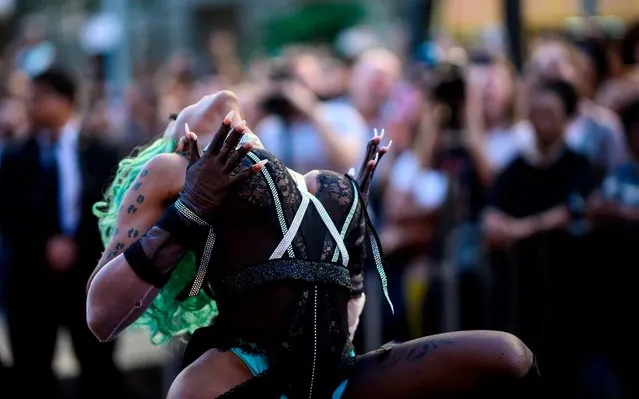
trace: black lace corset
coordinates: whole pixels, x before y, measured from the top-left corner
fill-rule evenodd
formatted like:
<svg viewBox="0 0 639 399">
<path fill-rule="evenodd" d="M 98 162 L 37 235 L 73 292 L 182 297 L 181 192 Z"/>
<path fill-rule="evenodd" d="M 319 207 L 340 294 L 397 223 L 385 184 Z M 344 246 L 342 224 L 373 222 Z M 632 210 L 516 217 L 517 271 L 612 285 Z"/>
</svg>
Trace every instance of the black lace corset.
<svg viewBox="0 0 639 399">
<path fill-rule="evenodd" d="M 309 206 L 299 230 L 290 248 L 278 262 L 267 262 L 292 222 L 303 197 L 290 173 L 280 161 L 268 152 L 255 150 L 245 158 L 240 169 L 267 158 L 266 173 L 258 174 L 237 188 L 225 203 L 215 226 L 217 238 L 207 276 L 220 312 L 212 328 L 197 332 L 193 338 L 195 347 L 214 346 L 223 349 L 240 345 L 244 350 L 267 353 L 270 364 L 283 364 L 289 374 L 304 382 L 311 371 L 317 383 L 313 397 L 324 397 L 344 376 L 337 371 L 350 354 L 351 347 L 348 337 L 347 301 L 361 290 L 362 265 L 365 252 L 363 227 L 365 216 L 360 201 L 355 201 L 358 194 L 351 181 L 345 176 L 333 172 L 323 171 L 317 174 L 315 195 L 339 231 L 347 221 L 348 226 L 343 235 L 350 259 L 346 268 L 341 264 L 333 262 L 337 246 L 315 207 Z M 231 295 L 237 287 L 223 284 L 231 276 L 258 276 L 252 270 L 266 268 L 270 272 L 276 269 L 296 273 L 296 278 L 288 280 L 249 281 L 244 277 L 234 280 L 242 282 L 242 295 Z M 292 383 L 286 390 L 291 398 L 301 395 L 309 388 L 301 383 Z M 320 354 L 311 364 L 309 354 L 314 352 Z M 191 352 L 191 360 L 198 355 L 196 349 Z"/>
<path fill-rule="evenodd" d="M 290 225 L 302 201 L 302 195 L 298 189 L 294 179 L 283 164 L 275 157 L 266 151 L 254 150 L 250 156 L 245 158 L 240 168 L 244 168 L 262 159 L 269 159 L 266 167 L 268 174 L 258 174 L 237 188 L 236 192 L 227 200 L 216 224 L 217 239 L 212 257 L 214 262 L 207 273 L 212 286 L 230 274 L 259 263 L 266 262 L 284 235 L 282 224 L 286 228 Z M 288 321 L 282 315 L 289 313 L 295 298 L 299 296 L 299 287 L 295 284 L 267 284 L 240 298 L 235 298 L 231 301 L 215 294 L 221 314 L 215 324 L 223 324 L 230 329 L 244 331 L 243 335 L 257 335 L 261 337 L 281 334 L 281 330 Z M 298 259 L 307 261 L 330 262 L 336 249 L 336 244 L 313 208 L 309 206 L 306 217 L 292 243 L 292 251 L 285 253 L 284 259 Z M 353 204 L 355 191 L 349 178 L 333 172 L 323 171 L 317 175 L 317 189 L 315 196 L 322 204 L 339 230 L 343 224 Z M 360 231 L 362 216 L 361 208 L 357 206 L 344 240 L 351 258 L 348 266 L 351 276 L 360 275 L 364 251 Z M 349 296 L 347 292 L 338 294 L 340 298 L 335 305 L 345 310 Z"/>
</svg>

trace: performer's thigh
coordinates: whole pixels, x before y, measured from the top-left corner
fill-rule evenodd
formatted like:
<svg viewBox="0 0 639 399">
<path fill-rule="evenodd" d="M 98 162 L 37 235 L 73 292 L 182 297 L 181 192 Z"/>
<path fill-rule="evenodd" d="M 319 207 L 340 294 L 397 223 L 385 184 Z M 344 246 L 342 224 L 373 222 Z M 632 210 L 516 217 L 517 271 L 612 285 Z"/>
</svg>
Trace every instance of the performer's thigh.
<svg viewBox="0 0 639 399">
<path fill-rule="evenodd" d="M 208 399 L 215 398 L 227 392 L 235 387 L 252 378 L 251 372 L 241 360 L 234 354 L 230 351 L 220 351 L 216 349 L 211 349 L 204 354 L 180 373 L 171 386 L 167 399 Z"/>
<path fill-rule="evenodd" d="M 469 393 L 478 389 L 486 378 L 505 376 L 523 377 L 533 364 L 533 355 L 521 341 L 511 334 L 489 331 L 466 331 L 442 334 L 422 338 L 394 346 L 389 349 L 381 349 L 358 357 L 354 372 L 347 386 L 344 398 L 386 398 L 390 397 L 413 398 L 433 397 L 438 394 Z"/>
</svg>

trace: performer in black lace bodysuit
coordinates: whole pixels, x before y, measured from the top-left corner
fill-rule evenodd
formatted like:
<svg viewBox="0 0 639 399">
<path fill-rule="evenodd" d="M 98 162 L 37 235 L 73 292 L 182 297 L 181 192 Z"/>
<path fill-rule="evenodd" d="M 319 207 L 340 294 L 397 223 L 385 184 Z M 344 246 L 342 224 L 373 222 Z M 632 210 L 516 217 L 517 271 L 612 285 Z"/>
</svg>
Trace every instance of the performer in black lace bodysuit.
<svg viewBox="0 0 639 399">
<path fill-rule="evenodd" d="M 243 141 L 244 124 L 231 128 L 231 117 L 227 117 L 201 160 L 194 135 L 189 133 L 190 159 L 180 193 L 142 238 L 133 241 L 127 250 L 106 263 L 90 282 L 87 314 L 91 328 L 100 339 L 111 339 L 140 315 L 167 282 L 176 265 L 188 250 L 196 252 L 198 269 L 193 281 L 181 292 L 182 300 L 204 290 L 217 301 L 219 315 L 212 326 L 196 330 L 185 352 L 185 368 L 172 387 L 169 398 L 281 398 L 369 398 L 477 395 L 525 397 L 533 392 L 536 370 L 531 352 L 514 336 L 496 332 L 465 332 L 426 337 L 355 358 L 348 335 L 358 315 L 349 315 L 349 311 L 362 295 L 364 261 L 375 265 L 385 285 L 379 243 L 366 215 L 365 195 L 378 155 L 379 136 L 371 140 L 359 179 L 327 171 L 315 172 L 302 176 L 288 169 L 269 153 Z M 159 171 L 150 165 L 148 174 Z"/>
<path fill-rule="evenodd" d="M 270 160 L 261 174 L 251 178 L 238 189 L 235 200 L 225 202 L 215 223 L 218 238 L 212 256 L 220 266 L 208 272 L 208 278 L 220 313 L 213 327 L 196 331 L 187 349 L 187 364 L 212 347 L 232 350 L 250 366 L 257 368 L 266 361 L 270 366 L 263 378 L 274 391 L 274 395 L 286 390 L 289 397 L 308 397 L 311 384 L 315 397 L 328 397 L 345 380 L 352 353 L 348 330 L 347 305 L 349 299 L 362 295 L 365 220 L 357 184 L 345 176 L 332 172 L 316 172 L 309 180 L 315 179 L 313 193 L 305 192 L 307 179 L 290 171 L 267 151 L 255 150 L 244 159 L 246 164 L 265 159 Z M 287 232 L 291 237 L 291 246 L 282 247 L 281 255 L 272 256 Z M 250 227 L 251 251 L 246 251 L 248 223 Z M 326 221 L 338 236 L 337 240 L 332 236 Z M 294 236 L 288 230 L 300 228 Z M 299 212 L 299 225 L 293 221 Z M 344 245 L 341 252 L 337 242 Z"/>
</svg>

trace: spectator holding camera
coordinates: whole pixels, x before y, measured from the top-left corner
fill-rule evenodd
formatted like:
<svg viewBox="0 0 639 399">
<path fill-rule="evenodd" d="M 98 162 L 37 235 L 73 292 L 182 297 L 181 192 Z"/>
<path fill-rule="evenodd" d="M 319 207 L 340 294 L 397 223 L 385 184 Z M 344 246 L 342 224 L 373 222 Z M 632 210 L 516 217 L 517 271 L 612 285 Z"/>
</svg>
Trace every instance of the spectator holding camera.
<svg viewBox="0 0 639 399">
<path fill-rule="evenodd" d="M 270 76 L 266 95 L 260 105 L 264 117 L 254 130 L 264 145 L 287 165 L 301 173 L 316 169 L 327 169 L 346 172 L 357 163 L 361 151 L 370 135 L 361 116 L 353 107 L 342 101 L 320 101 L 311 84 L 312 80 L 300 73 L 300 68 L 296 68 L 297 56 L 284 59 L 282 65 L 276 65 Z M 310 62 L 308 56 L 303 59 L 306 64 Z M 310 69 L 306 65 L 304 73 Z"/>
</svg>

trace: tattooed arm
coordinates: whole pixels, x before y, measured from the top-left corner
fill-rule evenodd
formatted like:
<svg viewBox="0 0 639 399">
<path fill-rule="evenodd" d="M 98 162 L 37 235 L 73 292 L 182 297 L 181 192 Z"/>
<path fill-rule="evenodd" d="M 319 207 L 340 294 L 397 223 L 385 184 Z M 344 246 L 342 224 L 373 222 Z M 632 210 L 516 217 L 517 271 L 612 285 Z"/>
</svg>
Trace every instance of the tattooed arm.
<svg viewBox="0 0 639 399">
<path fill-rule="evenodd" d="M 130 267 L 122 254 L 128 247 L 144 235 L 158 220 L 162 215 L 168 202 L 174 199 L 182 189 L 187 161 L 177 154 L 162 154 L 150 160 L 126 194 L 119 212 L 115 232 L 88 283 L 87 320 L 90 328 L 100 340 L 107 341 L 114 338 L 140 316 L 157 295 L 158 289 L 152 285 L 141 280 Z"/>
</svg>

